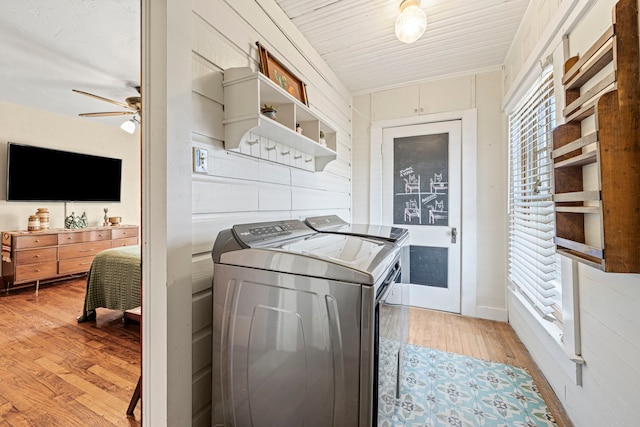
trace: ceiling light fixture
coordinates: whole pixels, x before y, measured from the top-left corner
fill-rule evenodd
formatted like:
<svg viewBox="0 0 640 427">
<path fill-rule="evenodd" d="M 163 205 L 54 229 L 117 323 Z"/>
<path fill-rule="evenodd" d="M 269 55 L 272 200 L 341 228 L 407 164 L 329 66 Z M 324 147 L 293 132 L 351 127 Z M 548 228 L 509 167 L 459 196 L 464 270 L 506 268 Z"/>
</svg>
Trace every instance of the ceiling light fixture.
<svg viewBox="0 0 640 427">
<path fill-rule="evenodd" d="M 413 43 L 423 35 L 426 29 L 427 23 L 426 13 L 420 8 L 421 0 L 403 0 L 400 5 L 400 14 L 397 18 L 395 24 L 395 32 L 398 39 L 405 43 Z"/>
<path fill-rule="evenodd" d="M 137 123 L 138 124 L 140 124 L 140 119 L 138 115 L 134 115 L 132 118 L 122 123 L 120 127 L 123 130 L 130 134 L 132 134 L 135 132 Z"/>
</svg>

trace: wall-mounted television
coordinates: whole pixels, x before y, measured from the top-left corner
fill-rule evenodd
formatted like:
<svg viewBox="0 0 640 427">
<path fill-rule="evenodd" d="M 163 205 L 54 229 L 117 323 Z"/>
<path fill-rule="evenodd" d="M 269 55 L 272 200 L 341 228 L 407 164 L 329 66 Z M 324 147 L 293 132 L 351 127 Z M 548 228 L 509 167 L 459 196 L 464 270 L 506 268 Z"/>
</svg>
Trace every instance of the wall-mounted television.
<svg viewBox="0 0 640 427">
<path fill-rule="evenodd" d="M 14 143 L 9 142 L 7 152 L 7 201 L 113 202 L 121 202 L 121 192 L 122 160 L 120 159 Z"/>
</svg>

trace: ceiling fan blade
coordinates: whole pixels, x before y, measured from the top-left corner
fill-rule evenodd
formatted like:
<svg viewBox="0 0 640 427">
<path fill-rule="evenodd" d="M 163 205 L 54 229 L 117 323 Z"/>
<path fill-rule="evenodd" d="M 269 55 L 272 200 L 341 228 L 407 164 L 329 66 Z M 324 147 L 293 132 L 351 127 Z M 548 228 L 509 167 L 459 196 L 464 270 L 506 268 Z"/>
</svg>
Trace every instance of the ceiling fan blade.
<svg viewBox="0 0 640 427">
<path fill-rule="evenodd" d="M 74 89 L 72 89 L 72 91 L 100 100 L 114 104 L 124 108 L 131 109 L 133 108 L 127 104 L 106 98 L 86 92 Z"/>
<path fill-rule="evenodd" d="M 134 111 L 124 111 L 122 112 L 105 112 L 87 113 L 83 113 L 79 114 L 79 116 L 84 117 L 97 117 L 110 116 L 129 115 L 137 113 Z"/>
</svg>

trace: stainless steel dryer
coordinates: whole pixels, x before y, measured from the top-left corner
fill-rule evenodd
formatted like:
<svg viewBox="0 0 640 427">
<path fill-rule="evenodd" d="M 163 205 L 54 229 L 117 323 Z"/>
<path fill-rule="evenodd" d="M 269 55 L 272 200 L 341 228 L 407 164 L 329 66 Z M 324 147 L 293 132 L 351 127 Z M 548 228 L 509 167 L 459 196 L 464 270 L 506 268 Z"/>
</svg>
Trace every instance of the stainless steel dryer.
<svg viewBox="0 0 640 427">
<path fill-rule="evenodd" d="M 404 228 L 380 225 L 368 224 L 353 224 L 345 221 L 337 215 L 326 215 L 324 216 L 307 217 L 304 222 L 315 230 L 319 232 L 342 234 L 365 237 L 384 240 L 392 242 L 402 246 L 407 243 L 409 235 L 408 230 Z"/>
<path fill-rule="evenodd" d="M 326 233 L 341 234 L 364 237 L 392 242 L 402 247 L 401 254 L 403 269 L 401 282 L 405 283 L 409 283 L 410 272 L 409 269 L 410 261 L 409 257 L 410 253 L 409 248 L 409 231 L 405 228 L 381 225 L 360 223 L 350 223 L 335 215 L 326 215 L 322 216 L 308 217 L 303 221 L 313 229 L 319 232 Z M 403 304 L 409 305 L 407 300 L 408 290 L 408 285 L 404 290 L 404 297 Z"/>
<path fill-rule="evenodd" d="M 376 348 L 384 347 L 385 351 L 380 353 L 384 359 L 380 363 L 380 368 L 375 374 L 375 380 L 378 385 L 378 401 L 373 404 L 381 406 L 391 401 L 400 399 L 401 381 L 404 376 L 403 369 L 403 361 L 404 347 L 408 340 L 408 332 L 410 316 L 409 254 L 409 231 L 405 228 L 381 225 L 358 223 L 350 223 L 335 215 L 325 215 L 323 216 L 307 217 L 304 222 L 316 231 L 323 233 L 338 234 L 364 237 L 394 243 L 400 247 L 402 271 L 401 276 L 387 295 L 384 301 L 378 305 L 378 318 L 376 338 L 378 342 Z M 384 346 L 379 345 L 383 341 Z"/>
<path fill-rule="evenodd" d="M 399 246 L 389 242 L 345 235 L 318 233 L 296 219 L 275 222 L 237 225 L 218 234 L 212 253 L 214 264 L 213 297 L 214 332 L 213 343 L 213 426 L 273 426 L 343 426 L 375 426 L 377 413 L 378 331 L 380 306 L 400 275 Z"/>
</svg>

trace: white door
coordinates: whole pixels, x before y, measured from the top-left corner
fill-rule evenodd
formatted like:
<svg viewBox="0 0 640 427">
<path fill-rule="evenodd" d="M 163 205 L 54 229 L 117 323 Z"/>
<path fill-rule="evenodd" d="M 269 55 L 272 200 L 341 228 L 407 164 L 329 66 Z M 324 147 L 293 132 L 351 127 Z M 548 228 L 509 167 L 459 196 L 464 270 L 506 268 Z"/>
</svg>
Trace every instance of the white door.
<svg viewBox="0 0 640 427">
<path fill-rule="evenodd" d="M 460 267 L 461 257 L 460 243 L 461 235 L 461 120 L 442 122 L 382 129 L 382 218 L 384 224 L 392 224 L 409 229 L 410 235 L 409 254 L 403 266 L 403 282 L 410 282 L 410 305 L 456 313 L 460 313 L 461 293 Z"/>
</svg>

